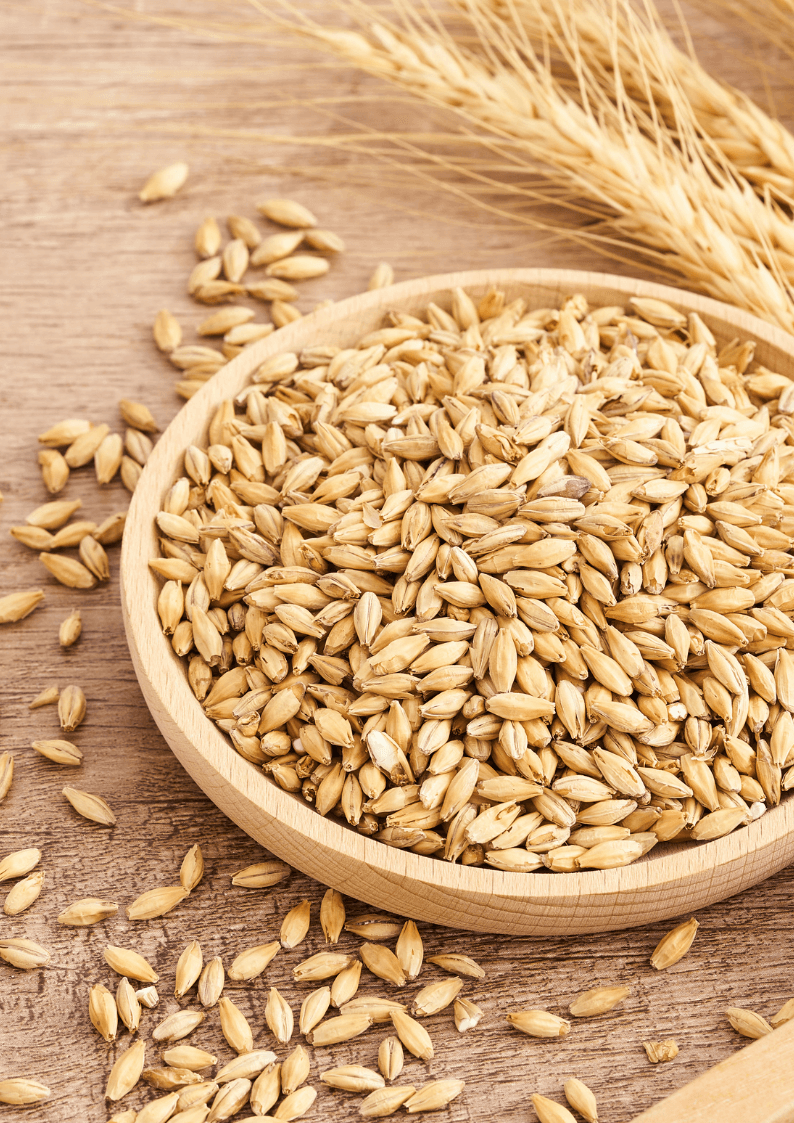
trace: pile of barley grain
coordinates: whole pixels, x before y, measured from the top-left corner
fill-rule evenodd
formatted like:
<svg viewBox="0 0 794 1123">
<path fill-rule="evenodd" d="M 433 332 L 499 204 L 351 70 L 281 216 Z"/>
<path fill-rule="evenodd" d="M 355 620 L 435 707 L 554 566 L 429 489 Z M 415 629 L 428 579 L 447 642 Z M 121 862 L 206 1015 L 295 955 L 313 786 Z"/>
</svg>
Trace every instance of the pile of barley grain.
<svg viewBox="0 0 794 1123">
<path fill-rule="evenodd" d="M 321 346 L 268 358 L 236 401 L 226 401 L 211 420 L 208 447 L 191 446 L 157 520 L 163 556 L 150 564 L 164 582 L 158 602 L 163 629 L 184 659 L 193 693 L 241 753 L 283 788 L 387 844 L 455 861 L 513 871 L 603 869 L 634 862 L 660 840 L 713 840 L 761 816 L 794 782 L 794 625 L 787 614 L 794 605 L 794 383 L 753 362 L 754 343 L 735 341 L 720 349 L 705 322 L 657 300 L 636 298 L 624 307 L 592 308 L 577 294 L 557 308 L 532 309 L 493 290 L 478 302 L 456 289 L 449 312 L 431 303 L 423 318 L 397 311 L 353 347 Z"/>
<path fill-rule="evenodd" d="M 309 209 L 293 200 L 269 199 L 256 204 L 260 214 L 274 225 L 287 228 L 264 237 L 255 222 L 243 215 L 229 215 L 226 222 L 232 239 L 223 246 L 221 229 L 213 216 L 204 220 L 195 233 L 195 249 L 199 260 L 188 279 L 187 291 L 199 304 L 224 306 L 201 322 L 196 330 L 201 338 L 222 337 L 221 350 L 202 343 L 183 345 L 182 327 L 170 311 L 163 309 L 158 313 L 153 329 L 155 344 L 184 375 L 176 384 L 176 391 L 187 400 L 244 348 L 303 316 L 295 304 L 301 294 L 296 284 L 328 273 L 333 257 L 346 249 L 343 240 L 334 232 L 317 228 L 317 220 Z M 387 263 L 380 263 L 369 280 L 370 290 L 393 283 L 393 271 Z M 270 322 L 258 321 L 254 309 L 234 302 L 248 297 L 269 307 Z M 249 268 L 265 270 L 262 280 L 252 282 L 245 279 Z M 333 302 L 323 301 L 315 305 L 315 310 Z"/>
</svg>

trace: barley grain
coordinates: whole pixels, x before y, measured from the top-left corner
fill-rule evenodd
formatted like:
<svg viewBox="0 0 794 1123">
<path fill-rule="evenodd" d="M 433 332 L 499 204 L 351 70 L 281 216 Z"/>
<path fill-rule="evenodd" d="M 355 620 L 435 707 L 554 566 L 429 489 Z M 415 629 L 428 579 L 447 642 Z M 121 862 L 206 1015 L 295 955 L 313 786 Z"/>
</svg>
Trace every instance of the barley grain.
<svg viewBox="0 0 794 1123">
<path fill-rule="evenodd" d="M 677 1043 L 673 1040 L 668 1040 L 661 1042 L 643 1042 L 643 1046 L 646 1052 L 649 1061 L 654 1064 L 673 1060 L 677 1056 L 679 1051 Z"/>
<path fill-rule="evenodd" d="M 29 705 L 29 710 L 37 709 L 49 704 L 57 703 L 59 697 L 59 693 L 57 685 L 51 685 L 40 692 L 36 697 Z"/>
<path fill-rule="evenodd" d="M 110 968 L 120 975 L 145 983 L 155 983 L 159 980 L 159 976 L 145 958 L 133 950 L 111 945 L 107 945 L 103 953 L 106 962 Z"/>
<path fill-rule="evenodd" d="M 293 1014 L 289 1005 L 280 993 L 275 987 L 271 987 L 265 1009 L 265 1020 L 276 1040 L 282 1044 L 288 1043 L 292 1035 L 294 1022 Z"/>
<path fill-rule="evenodd" d="M 59 629 L 59 642 L 62 647 L 71 647 L 80 637 L 82 630 L 82 623 L 80 611 L 75 609 L 61 622 Z"/>
<path fill-rule="evenodd" d="M 68 685 L 60 693 L 58 701 L 58 713 L 61 729 L 65 732 L 73 732 L 83 721 L 86 711 L 86 698 L 81 688 L 75 685 Z"/>
<path fill-rule="evenodd" d="M 253 1049 L 253 1033 L 246 1018 L 232 1000 L 222 995 L 218 1001 L 221 1029 L 230 1047 L 240 1054 L 250 1053 Z"/>
<path fill-rule="evenodd" d="M 397 1086 L 378 1089 L 369 1094 L 361 1103 L 359 1109 L 359 1114 L 366 1118 L 377 1118 L 392 1115 L 410 1099 L 417 1092 L 414 1086 Z"/>
<path fill-rule="evenodd" d="M 11 889 L 7 895 L 2 909 L 6 915 L 15 916 L 28 909 L 35 901 L 41 892 L 45 875 L 43 871 L 37 871 L 16 883 Z"/>
<path fill-rule="evenodd" d="M 58 923 L 68 926 L 87 926 L 104 921 L 118 912 L 118 904 L 97 898 L 90 897 L 78 900 L 69 906 L 57 917 Z"/>
<path fill-rule="evenodd" d="M 116 817 L 109 805 L 100 796 L 67 786 L 62 789 L 62 793 L 77 813 L 83 817 L 97 823 L 102 826 L 111 827 L 116 824 Z"/>
<path fill-rule="evenodd" d="M 129 920 L 146 920 L 156 918 L 169 912 L 188 896 L 188 891 L 181 886 L 175 886 L 158 888 L 143 893 L 130 905 L 125 909 Z"/>
<path fill-rule="evenodd" d="M 50 1097 L 50 1090 L 47 1086 L 33 1079 L 19 1077 L 21 1078 L 11 1078 L 0 1081 L 0 1103 L 16 1105 L 27 1105 L 40 1102 Z"/>
<path fill-rule="evenodd" d="M 194 940 L 189 943 L 181 953 L 177 962 L 175 974 L 175 997 L 182 998 L 192 986 L 196 984 L 201 974 L 203 966 L 203 955 L 199 943 Z"/>
<path fill-rule="evenodd" d="M 204 1019 L 205 1015 L 203 1011 L 180 1010 L 164 1019 L 152 1032 L 152 1040 L 172 1042 L 182 1039 L 192 1033 Z"/>
<path fill-rule="evenodd" d="M 151 175 L 139 192 L 139 199 L 145 203 L 156 202 L 173 197 L 184 185 L 188 177 L 189 171 L 188 165 L 183 162 L 176 162 L 160 169 Z"/>
<path fill-rule="evenodd" d="M 145 1058 L 145 1043 L 139 1040 L 117 1058 L 110 1072 L 106 1088 L 105 1098 L 116 1101 L 122 1098 L 132 1090 L 140 1078 L 143 1069 Z"/>
<path fill-rule="evenodd" d="M 219 1085 L 239 1078 L 251 1079 L 260 1075 L 267 1067 L 272 1065 L 276 1060 L 274 1052 L 266 1050 L 258 1050 L 241 1054 L 225 1065 L 217 1073 L 214 1079 Z"/>
<path fill-rule="evenodd" d="M 23 938 L 5 938 L 0 940 L 0 959 L 21 970 L 29 970 L 48 965 L 52 959 L 49 952 L 36 942 Z"/>
<path fill-rule="evenodd" d="M 303 205 L 293 200 L 277 199 L 268 199 L 256 204 L 257 210 L 271 221 L 283 226 L 298 228 L 315 227 L 317 222 L 311 211 Z"/>
<path fill-rule="evenodd" d="M 110 991 L 101 984 L 95 984 L 89 990 L 89 1017 L 93 1026 L 106 1042 L 112 1043 L 116 1038 L 118 1023 L 118 1013 L 116 1003 Z"/>
<path fill-rule="evenodd" d="M 27 617 L 44 600 L 44 590 L 31 590 L 23 592 L 10 594 L 0 597 L 0 624 L 14 623 Z"/>
<path fill-rule="evenodd" d="M 651 956 L 650 964 L 658 970 L 663 970 L 673 965 L 686 955 L 694 940 L 699 924 L 693 917 L 687 921 L 683 922 L 670 931 L 660 940 Z"/>
<path fill-rule="evenodd" d="M 310 1070 L 310 1058 L 303 1046 L 298 1044 L 281 1065 L 281 1074 L 282 1094 L 289 1095 L 298 1089 L 307 1080 Z"/>
<path fill-rule="evenodd" d="M 225 981 L 225 973 L 222 960 L 217 956 L 207 962 L 200 974 L 197 991 L 199 1000 L 204 1007 L 211 1007 L 217 1004 L 222 993 Z"/>
<path fill-rule="evenodd" d="M 186 854 L 180 868 L 180 885 L 190 893 L 201 881 L 204 873 L 204 860 L 200 845 L 195 843 Z"/>
</svg>

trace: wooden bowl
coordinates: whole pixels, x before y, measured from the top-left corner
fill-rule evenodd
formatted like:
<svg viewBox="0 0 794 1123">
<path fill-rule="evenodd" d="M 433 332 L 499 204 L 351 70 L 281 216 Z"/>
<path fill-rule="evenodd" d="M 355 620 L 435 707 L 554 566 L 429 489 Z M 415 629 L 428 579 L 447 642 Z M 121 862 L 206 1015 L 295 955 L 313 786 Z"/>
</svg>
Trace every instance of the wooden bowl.
<svg viewBox="0 0 794 1123">
<path fill-rule="evenodd" d="M 717 841 L 652 852 L 645 861 L 615 870 L 560 874 L 542 873 L 518 874 L 458 865 L 392 848 L 323 817 L 298 798 L 283 791 L 237 753 L 221 731 L 204 714 L 188 684 L 184 665 L 161 632 L 156 608 L 159 583 L 148 568 L 148 560 L 158 554 L 154 521 L 166 491 L 181 472 L 185 447 L 204 441 L 208 422 L 220 402 L 238 394 L 256 368 L 272 354 L 330 342 L 346 346 L 380 325 L 386 310 L 419 311 L 431 300 L 443 305 L 452 286 L 461 286 L 476 298 L 495 284 L 511 299 L 522 295 L 531 306 L 557 306 L 563 297 L 580 291 L 596 305 L 624 304 L 633 295 L 657 296 L 684 311 L 697 310 L 719 339 L 756 338 L 756 359 L 773 369 L 794 378 L 793 338 L 740 310 L 691 293 L 619 276 L 545 269 L 466 272 L 411 281 L 346 300 L 296 322 L 244 350 L 183 407 L 155 447 L 133 496 L 124 536 L 121 567 L 123 615 L 133 662 L 146 702 L 171 749 L 196 782 L 222 811 L 273 854 L 318 880 L 368 904 L 412 918 L 472 930 L 522 934 L 570 934 L 603 931 L 646 924 L 691 911 L 730 896 L 770 876 L 794 859 L 794 799 L 772 809 L 757 821 Z"/>
</svg>

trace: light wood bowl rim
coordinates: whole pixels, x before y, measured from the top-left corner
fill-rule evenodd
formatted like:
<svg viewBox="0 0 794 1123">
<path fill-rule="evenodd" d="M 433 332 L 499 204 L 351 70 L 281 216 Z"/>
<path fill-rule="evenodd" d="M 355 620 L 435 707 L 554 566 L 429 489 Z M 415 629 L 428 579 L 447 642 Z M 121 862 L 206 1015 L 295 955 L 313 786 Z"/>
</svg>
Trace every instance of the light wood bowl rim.
<svg viewBox="0 0 794 1123">
<path fill-rule="evenodd" d="M 238 754 L 228 740 L 203 713 L 188 684 L 184 666 L 162 634 L 154 607 L 159 584 L 147 566 L 154 544 L 154 519 L 164 492 L 177 476 L 182 454 L 191 440 L 200 440 L 217 403 L 238 393 L 252 372 L 272 353 L 301 349 L 314 334 L 342 320 L 378 309 L 401 308 L 419 295 L 432 299 L 455 286 L 483 292 L 490 286 L 526 286 L 563 294 L 608 288 L 627 299 L 636 294 L 655 298 L 734 326 L 741 337 L 751 337 L 785 353 L 794 353 L 794 338 L 741 310 L 684 290 L 617 275 L 553 269 L 502 269 L 472 271 L 428 277 L 353 297 L 305 317 L 244 350 L 184 405 L 154 448 L 131 501 L 123 543 L 121 567 L 122 601 L 127 635 L 136 670 L 149 705 L 163 733 L 189 771 L 191 763 L 173 743 L 178 734 L 190 747 L 209 798 L 217 795 L 206 781 L 207 770 L 279 822 L 283 838 L 268 838 L 267 844 L 278 856 L 333 886 L 333 871 L 290 855 L 295 831 L 326 860 L 330 850 L 367 867 L 376 883 L 381 876 L 391 885 L 431 887 L 445 895 L 490 899 L 496 918 L 507 901 L 575 911 L 579 900 L 608 902 L 638 893 L 658 892 L 675 883 L 701 884 L 704 901 L 720 899 L 708 887 L 721 868 L 742 863 L 758 850 L 774 851 L 794 837 L 794 800 L 787 800 L 752 824 L 718 840 L 655 856 L 624 868 L 564 875 L 508 873 L 484 867 L 465 867 L 391 848 L 317 814 L 310 806 L 284 792 Z M 151 590 L 142 611 L 140 595 L 147 587 Z M 629 926 L 632 918 L 621 917 L 619 926 Z M 589 930 L 578 924 L 570 930 Z"/>
</svg>

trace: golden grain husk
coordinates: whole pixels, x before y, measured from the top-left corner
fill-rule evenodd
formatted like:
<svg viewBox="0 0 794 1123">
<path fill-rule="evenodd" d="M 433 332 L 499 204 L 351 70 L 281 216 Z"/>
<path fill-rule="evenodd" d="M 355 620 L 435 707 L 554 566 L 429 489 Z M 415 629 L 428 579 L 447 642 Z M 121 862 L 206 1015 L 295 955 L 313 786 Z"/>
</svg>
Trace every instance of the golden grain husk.
<svg viewBox="0 0 794 1123">
<path fill-rule="evenodd" d="M 612 986 L 610 987 L 599 987 L 580 994 L 569 1007 L 569 1012 L 575 1017 L 589 1017 L 604 1013 L 612 1009 L 626 998 L 631 992 L 630 987 L 620 986 Z"/>
<path fill-rule="evenodd" d="M 666 1041 L 656 1042 L 647 1041 L 642 1043 L 649 1061 L 653 1064 L 670 1061 L 678 1055 L 679 1049 L 677 1043 L 671 1039 Z"/>
<path fill-rule="evenodd" d="M 153 335 L 155 343 L 159 350 L 167 354 L 178 348 L 182 341 L 182 329 L 176 317 L 167 309 L 162 309 L 157 313 L 153 326 Z"/>
<path fill-rule="evenodd" d="M 155 986 L 149 986 L 136 990 L 135 994 L 141 1006 L 147 1009 L 154 1009 L 159 1003 L 159 995 Z"/>
<path fill-rule="evenodd" d="M 328 1010 L 331 1000 L 331 989 L 327 985 L 310 993 L 302 1002 L 299 1015 L 299 1029 L 302 1034 L 307 1035 L 322 1019 Z"/>
<path fill-rule="evenodd" d="M 117 987 L 115 1002 L 120 1019 L 131 1034 L 135 1033 L 140 1025 L 141 1007 L 135 991 L 127 978 L 123 976 Z"/>
<path fill-rule="evenodd" d="M 326 1070 L 320 1074 L 320 1080 L 330 1087 L 343 1090 L 357 1092 L 370 1092 L 385 1086 L 385 1081 L 383 1075 L 363 1066 L 349 1065 Z"/>
<path fill-rule="evenodd" d="M 179 1098 L 178 1092 L 172 1090 L 167 1095 L 150 1100 L 138 1113 L 136 1117 L 136 1123 L 141 1119 L 141 1123 L 164 1123 L 167 1119 L 171 1118 Z M 151 1074 L 155 1070 L 145 1070 L 142 1077 L 147 1080 L 147 1074 Z M 154 1087 L 161 1087 L 157 1083 Z"/>
<path fill-rule="evenodd" d="M 280 941 L 274 941 L 265 945 L 259 945 L 245 950 L 237 955 L 229 967 L 228 978 L 234 981 L 249 981 L 259 976 L 267 967 L 281 949 Z"/>
<path fill-rule="evenodd" d="M 64 456 L 57 449 L 41 449 L 38 454 L 38 460 L 41 470 L 42 479 L 47 489 L 50 494 L 57 494 L 65 487 L 70 475 L 70 467 Z"/>
<path fill-rule="evenodd" d="M 159 975 L 143 956 L 133 950 L 112 945 L 107 945 L 103 951 L 103 955 L 108 966 L 118 974 L 145 983 L 156 983 L 159 979 Z"/>
<path fill-rule="evenodd" d="M 405 986 L 407 980 L 397 956 L 389 949 L 381 945 L 365 943 L 359 949 L 359 953 L 364 964 L 371 973 L 395 986 L 401 987 Z"/>
<path fill-rule="evenodd" d="M 291 949 L 303 942 L 309 930 L 311 906 L 309 900 L 304 900 L 289 911 L 282 922 L 280 940 L 282 947 Z"/>
<path fill-rule="evenodd" d="M 548 1038 L 566 1036 L 570 1030 L 570 1023 L 556 1015 L 541 1009 L 531 1009 L 507 1014 L 507 1021 L 522 1032 L 535 1037 Z"/>
<path fill-rule="evenodd" d="M 248 1101 L 252 1084 L 250 1080 L 239 1078 L 220 1087 L 214 1098 L 210 1111 L 207 1117 L 208 1123 L 216 1123 L 216 1121 L 229 1119 L 239 1111 Z"/>
<path fill-rule="evenodd" d="M 122 1098 L 132 1090 L 140 1078 L 144 1066 L 146 1045 L 142 1040 L 138 1040 L 128 1049 L 123 1053 L 119 1055 L 113 1066 L 109 1075 L 105 1094 L 105 1098 L 116 1101 Z"/>
<path fill-rule="evenodd" d="M 112 827 L 117 821 L 114 813 L 108 804 L 100 796 L 68 786 L 62 789 L 62 793 L 77 813 L 82 817 L 106 827 Z"/>
<path fill-rule="evenodd" d="M 575 1117 L 567 1108 L 545 1096 L 536 1093 L 531 1096 L 532 1103 L 540 1123 L 576 1123 Z"/>
<path fill-rule="evenodd" d="M 270 1030 L 278 1042 L 282 1044 L 288 1043 L 292 1035 L 294 1023 L 294 1018 L 292 1010 L 287 1002 L 275 987 L 271 987 L 265 1007 L 265 1019 Z"/>
<path fill-rule="evenodd" d="M 33 1104 L 48 1099 L 51 1094 L 50 1089 L 40 1082 L 29 1078 L 20 1077 L 0 1080 L 0 1103 L 15 1105 L 19 1106 Z"/>
<path fill-rule="evenodd" d="M 80 611 L 74 608 L 67 617 L 60 623 L 58 635 L 60 645 L 65 648 L 70 647 L 80 638 L 82 631 L 82 620 Z"/>
<path fill-rule="evenodd" d="M 111 1043 L 116 1039 L 118 1024 L 118 1012 L 116 1003 L 110 991 L 103 984 L 95 984 L 89 990 L 89 1018 L 93 1026 L 106 1042 Z"/>
<path fill-rule="evenodd" d="M 336 944 L 344 927 L 346 916 L 342 895 L 333 889 L 328 889 L 323 896 L 320 909 L 320 923 L 327 944 Z"/>
<path fill-rule="evenodd" d="M 344 953 L 336 952 L 320 952 L 301 962 L 293 968 L 293 977 L 297 982 L 310 981 L 320 981 L 334 977 L 353 963 L 355 957 Z"/>
<path fill-rule="evenodd" d="M 284 1120 L 292 1120 L 302 1117 L 313 1105 L 317 1095 L 316 1090 L 310 1086 L 304 1086 L 287 1096 L 276 1108 L 273 1114 L 273 1119 Z"/>
<path fill-rule="evenodd" d="M 565 1081 L 563 1087 L 565 1096 L 570 1106 L 582 1116 L 587 1123 L 598 1123 L 598 1111 L 596 1097 L 590 1088 L 578 1078 L 572 1077 Z"/>
<path fill-rule="evenodd" d="M 221 245 L 221 231 L 216 219 L 208 215 L 197 228 L 194 240 L 196 253 L 201 258 L 209 258 L 218 253 Z"/>
<path fill-rule="evenodd" d="M 259 212 L 271 221 L 280 225 L 293 228 L 304 228 L 316 226 L 317 220 L 310 210 L 302 204 L 292 200 L 273 198 L 258 202 L 255 207 Z"/>
<path fill-rule="evenodd" d="M 25 911 L 36 901 L 42 890 L 45 875 L 43 871 L 37 871 L 17 882 L 9 891 L 3 905 L 3 910 L 6 915 L 15 916 Z"/>
<path fill-rule="evenodd" d="M 385 1117 L 393 1114 L 409 1100 L 416 1092 L 416 1087 L 407 1085 L 378 1089 L 369 1094 L 361 1103 L 359 1107 L 359 1114 L 365 1118 L 376 1118 Z"/>
<path fill-rule="evenodd" d="M 449 978 L 436 983 L 429 984 L 421 989 L 415 996 L 411 1008 L 411 1013 L 419 1017 L 429 1016 L 436 1013 L 450 1005 L 457 997 L 463 986 L 463 980 L 459 978 Z"/>
<path fill-rule="evenodd" d="M 205 1080 L 200 1083 L 187 1087 L 180 1092 L 177 1107 L 178 1111 L 189 1111 L 204 1105 L 217 1093 L 219 1086 L 214 1080 Z"/>
<path fill-rule="evenodd" d="M 228 1044 L 239 1054 L 250 1053 L 253 1048 L 253 1032 L 247 1020 L 236 1004 L 226 996 L 221 996 L 218 1001 L 221 1029 Z"/>
<path fill-rule="evenodd" d="M 41 852 L 38 848 L 32 847 L 7 854 L 0 862 L 0 882 L 11 879 L 21 877 L 33 870 L 41 859 Z"/>
<path fill-rule="evenodd" d="M 0 959 L 21 970 L 30 970 L 48 965 L 51 961 L 51 954 L 43 947 L 34 941 L 24 938 L 0 938 Z"/>
<path fill-rule="evenodd" d="M 180 161 L 164 166 L 152 174 L 147 180 L 141 189 L 138 196 L 141 202 L 146 203 L 156 202 L 173 197 L 184 185 L 189 175 L 189 166 L 185 163 Z"/>
<path fill-rule="evenodd" d="M 281 1071 L 282 1094 L 289 1095 L 298 1089 L 308 1078 L 310 1070 L 310 1056 L 300 1043 L 287 1057 L 282 1064 Z"/>
<path fill-rule="evenodd" d="M 195 844 L 187 851 L 180 868 L 180 885 L 190 893 L 201 881 L 204 873 L 204 864 L 203 855 L 199 844 Z"/>
<path fill-rule="evenodd" d="M 194 940 L 189 943 L 181 953 L 177 962 L 175 974 L 175 997 L 179 998 L 183 997 L 191 987 L 197 983 L 203 967 L 203 955 L 199 943 Z"/>
<path fill-rule="evenodd" d="M 247 867 L 234 875 L 231 880 L 233 885 L 249 888 L 266 888 L 276 884 L 290 875 L 291 869 L 284 863 L 273 860 Z"/>
<path fill-rule="evenodd" d="M 58 701 L 58 715 L 61 728 L 64 732 L 73 732 L 82 722 L 86 713 L 86 699 L 83 690 L 78 686 L 70 684 L 61 691 Z"/>
<path fill-rule="evenodd" d="M 199 1000 L 204 1007 L 210 1007 L 216 1005 L 222 993 L 225 982 L 225 972 L 221 958 L 216 956 L 207 962 L 203 968 L 199 977 L 197 992 Z"/>
<path fill-rule="evenodd" d="M 429 1033 L 422 1025 L 403 1011 L 391 1011 L 391 1020 L 396 1033 L 404 1047 L 415 1056 L 422 1060 L 428 1061 L 434 1057 L 434 1048 Z"/>
<path fill-rule="evenodd" d="M 268 1063 L 254 1082 L 250 1094 L 250 1102 L 252 1110 L 259 1116 L 266 1116 L 277 1101 L 281 1091 L 281 1064 L 274 1061 Z"/>
<path fill-rule="evenodd" d="M 243 1053 L 239 1055 L 225 1065 L 215 1074 L 214 1079 L 219 1085 L 235 1079 L 252 1079 L 259 1076 L 266 1068 L 274 1063 L 276 1059 L 275 1054 L 268 1050 L 256 1050 Z"/>
<path fill-rule="evenodd" d="M 371 291 L 386 287 L 394 283 L 394 272 L 393 268 L 389 263 L 381 262 L 376 267 L 369 279 L 367 289 Z"/>
<path fill-rule="evenodd" d="M 772 1016 L 769 1019 L 769 1023 L 773 1028 L 777 1028 L 791 1020 L 794 1019 L 794 1000 L 790 999 Z"/>
<path fill-rule="evenodd" d="M 728 1007 L 725 1012 L 732 1027 L 743 1036 L 753 1039 L 757 1039 L 773 1031 L 773 1027 L 762 1016 L 751 1010 L 734 1007 Z"/>
<path fill-rule="evenodd" d="M 695 917 L 690 919 L 678 925 L 664 936 L 659 942 L 651 955 L 650 962 L 652 966 L 658 970 L 663 970 L 676 963 L 687 954 L 694 940 L 699 924 Z"/>
<path fill-rule="evenodd" d="M 43 600 L 45 595 L 43 590 L 37 589 L 16 593 L 8 594 L 0 598 L 0 624 L 14 623 L 23 619 L 33 612 Z"/>
<path fill-rule="evenodd" d="M 309 1043 L 319 1047 L 331 1045 L 352 1039 L 364 1032 L 373 1024 L 373 1018 L 367 1014 L 353 1013 L 343 1013 L 338 1016 L 322 1022 L 307 1034 L 307 1039 Z"/>
<path fill-rule="evenodd" d="M 397 1036 L 392 1035 L 387 1037 L 381 1042 L 378 1052 L 378 1067 L 384 1079 L 391 1082 L 398 1078 L 404 1067 L 404 1053 L 402 1044 Z"/>
<path fill-rule="evenodd" d="M 432 963 L 451 973 L 474 978 L 485 978 L 485 972 L 472 958 L 458 953 L 445 953 L 428 957 L 427 962 Z"/>
<path fill-rule="evenodd" d="M 164 1019 L 152 1032 L 152 1040 L 172 1042 L 182 1039 L 192 1033 L 205 1018 L 204 1012 L 200 1010 L 180 1010 Z"/>
<path fill-rule="evenodd" d="M 163 1052 L 163 1059 L 168 1066 L 188 1069 L 195 1072 L 199 1072 L 203 1069 L 217 1064 L 217 1057 L 209 1052 L 193 1046 L 185 1045 L 183 1046 L 175 1046 Z"/>
<path fill-rule="evenodd" d="M 71 904 L 57 917 L 58 923 L 68 926 L 87 926 L 104 921 L 118 912 L 118 905 L 112 902 L 98 898 L 89 897 L 81 899 Z"/>
<path fill-rule="evenodd" d="M 59 691 L 57 685 L 52 685 L 43 689 L 29 705 L 29 709 L 34 710 L 50 704 L 57 703 L 59 696 Z"/>
<path fill-rule="evenodd" d="M 129 920 L 146 920 L 163 916 L 169 912 L 188 896 L 189 892 L 180 885 L 158 888 L 143 893 L 125 910 Z"/>
</svg>

